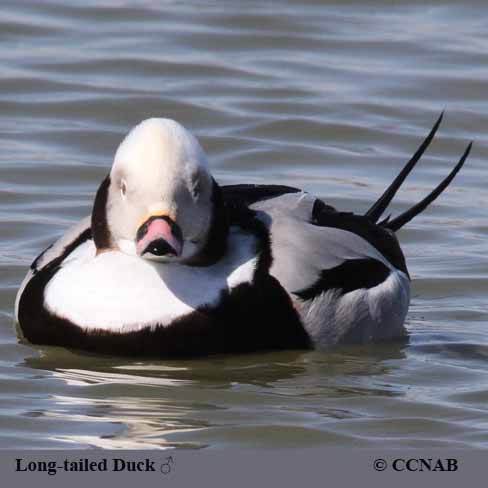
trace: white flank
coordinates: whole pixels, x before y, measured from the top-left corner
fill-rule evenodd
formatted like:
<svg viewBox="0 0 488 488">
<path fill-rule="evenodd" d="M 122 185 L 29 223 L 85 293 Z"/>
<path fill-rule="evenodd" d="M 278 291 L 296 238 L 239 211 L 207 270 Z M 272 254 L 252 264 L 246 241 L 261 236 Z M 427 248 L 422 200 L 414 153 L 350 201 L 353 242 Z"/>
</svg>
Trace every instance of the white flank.
<svg viewBox="0 0 488 488">
<path fill-rule="evenodd" d="M 342 295 L 337 290 L 327 291 L 307 302 L 297 301 L 296 305 L 305 327 L 311 338 L 316 348 L 324 348 L 338 342 L 353 329 L 361 331 L 363 342 L 373 342 L 401 336 L 410 301 L 410 283 L 406 275 L 398 270 L 390 272 L 386 280 L 376 286 L 369 289 L 358 289 Z"/>
</svg>

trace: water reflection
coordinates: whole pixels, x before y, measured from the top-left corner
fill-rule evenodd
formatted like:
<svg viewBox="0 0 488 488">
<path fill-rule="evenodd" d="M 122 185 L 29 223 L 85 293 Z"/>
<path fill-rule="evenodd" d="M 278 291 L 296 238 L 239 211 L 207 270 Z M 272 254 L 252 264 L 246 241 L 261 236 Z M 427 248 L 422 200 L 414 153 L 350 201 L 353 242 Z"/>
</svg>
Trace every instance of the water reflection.
<svg viewBox="0 0 488 488">
<path fill-rule="evenodd" d="M 404 345 L 389 345 L 384 346 L 349 348 L 331 353 L 307 352 L 275 352 L 235 356 L 225 355 L 195 360 L 169 361 L 140 361 L 97 356 L 75 351 L 47 347 L 41 349 L 41 355 L 24 359 L 24 365 L 38 371 L 51 371 L 54 378 L 61 380 L 69 387 L 70 394 L 55 394 L 49 397 L 49 409 L 28 411 L 23 415 L 75 422 L 103 423 L 105 427 L 112 424 L 112 431 L 99 437 L 72 435 L 55 437 L 73 442 L 101 446 L 126 447 L 130 446 L 163 447 L 173 446 L 197 448 L 206 446 L 214 431 L 227 430 L 247 422 L 262 424 L 271 415 L 279 422 L 300 422 L 304 415 L 335 420 L 357 417 L 359 413 L 327 404 L 327 400 L 351 397 L 401 395 L 388 385 L 375 384 L 371 377 L 386 375 L 404 356 Z M 191 441 L 190 432 L 199 433 L 200 441 Z"/>
</svg>

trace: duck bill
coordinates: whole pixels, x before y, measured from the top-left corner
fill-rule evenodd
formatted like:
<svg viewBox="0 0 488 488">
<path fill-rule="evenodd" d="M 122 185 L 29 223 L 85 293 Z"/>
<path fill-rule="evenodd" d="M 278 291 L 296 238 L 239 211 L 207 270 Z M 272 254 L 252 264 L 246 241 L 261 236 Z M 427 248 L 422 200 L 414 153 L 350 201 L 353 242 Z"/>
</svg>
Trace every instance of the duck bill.
<svg viewBox="0 0 488 488">
<path fill-rule="evenodd" d="M 183 245 L 182 235 L 178 225 L 173 220 L 167 216 L 151 216 L 139 227 L 136 238 L 136 246 L 137 254 L 142 257 L 152 258 L 167 257 L 177 257 L 181 256 Z"/>
</svg>

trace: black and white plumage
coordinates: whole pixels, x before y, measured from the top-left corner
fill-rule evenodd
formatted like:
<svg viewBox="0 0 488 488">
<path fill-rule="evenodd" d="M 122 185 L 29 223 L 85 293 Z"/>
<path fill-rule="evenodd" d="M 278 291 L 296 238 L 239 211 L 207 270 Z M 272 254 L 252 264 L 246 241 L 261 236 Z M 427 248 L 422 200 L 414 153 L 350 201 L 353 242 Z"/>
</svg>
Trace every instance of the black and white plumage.
<svg viewBox="0 0 488 488">
<path fill-rule="evenodd" d="M 118 148 L 111 171 L 98 190 L 91 216 L 81 221 L 44 252 L 33 263 L 16 297 L 16 317 L 25 338 L 33 343 L 58 345 L 104 353 L 130 355 L 177 356 L 283 348 L 323 348 L 339 344 L 379 342 L 405 336 L 404 323 L 410 301 L 410 281 L 404 257 L 394 233 L 438 196 L 460 169 L 469 153 L 471 144 L 449 176 L 426 199 L 395 219 L 376 224 L 399 187 L 431 141 L 441 121 L 442 115 L 425 141 L 385 193 L 364 216 L 340 212 L 299 189 L 284 186 L 240 185 L 220 187 L 210 175 L 203 150 L 195 138 L 176 122 L 166 119 L 148 119 L 134 128 Z"/>
</svg>

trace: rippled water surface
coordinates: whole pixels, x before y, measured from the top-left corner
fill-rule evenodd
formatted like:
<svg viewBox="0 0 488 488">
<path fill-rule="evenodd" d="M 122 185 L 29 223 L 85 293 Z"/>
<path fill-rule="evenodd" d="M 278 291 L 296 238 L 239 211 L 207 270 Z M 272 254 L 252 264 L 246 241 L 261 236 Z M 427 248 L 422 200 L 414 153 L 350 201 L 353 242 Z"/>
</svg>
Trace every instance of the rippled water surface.
<svg viewBox="0 0 488 488">
<path fill-rule="evenodd" d="M 0 31 L 0 447 L 105 447 L 350 446 L 488 446 L 488 260 L 487 256 L 488 158 L 488 6 L 483 2 L 402 2 L 392 8 L 389 2 L 284 2 L 139 2 L 89 1 L 1 2 Z M 207 150 L 214 174 L 221 183 L 254 182 L 299 185 L 342 209 L 364 212 L 398 171 L 444 108 L 447 112 L 440 135 L 395 201 L 394 213 L 415 203 L 443 177 L 472 138 L 476 145 L 463 172 L 437 203 L 400 233 L 413 281 L 413 297 L 408 320 L 410 344 L 341 349 L 333 352 L 286 352 L 218 357 L 188 361 L 138 361 L 18 343 L 13 319 L 14 293 L 33 258 L 70 224 L 89 213 L 94 192 L 109 168 L 116 145 L 132 125 L 149 116 L 174 117 L 195 132 Z"/>
</svg>

